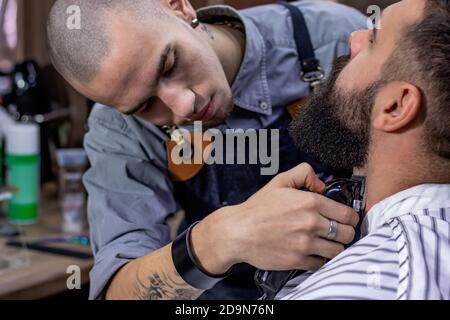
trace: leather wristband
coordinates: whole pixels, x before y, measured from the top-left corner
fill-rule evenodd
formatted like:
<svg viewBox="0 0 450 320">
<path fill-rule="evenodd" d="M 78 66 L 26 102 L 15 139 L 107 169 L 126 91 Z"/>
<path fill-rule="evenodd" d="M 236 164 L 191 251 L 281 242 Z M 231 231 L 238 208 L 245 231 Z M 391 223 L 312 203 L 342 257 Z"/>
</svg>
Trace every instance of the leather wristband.
<svg viewBox="0 0 450 320">
<path fill-rule="evenodd" d="M 199 222 L 195 222 L 188 229 L 178 236 L 172 244 L 172 256 L 173 262 L 178 273 L 185 282 L 191 286 L 198 289 L 207 290 L 211 289 L 219 282 L 225 278 L 231 273 L 231 269 L 222 275 L 212 275 L 204 270 L 196 263 L 191 250 L 191 243 L 190 239 L 192 230 Z"/>
</svg>

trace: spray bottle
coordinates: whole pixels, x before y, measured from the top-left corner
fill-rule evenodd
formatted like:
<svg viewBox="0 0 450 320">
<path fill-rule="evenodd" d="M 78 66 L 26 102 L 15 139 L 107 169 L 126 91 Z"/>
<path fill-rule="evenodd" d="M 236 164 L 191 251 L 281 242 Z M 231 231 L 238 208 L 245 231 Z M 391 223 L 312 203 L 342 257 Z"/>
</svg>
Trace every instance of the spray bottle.
<svg viewBox="0 0 450 320">
<path fill-rule="evenodd" d="M 40 160 L 39 125 L 32 123 L 16 123 L 8 128 L 6 135 L 6 151 L 7 185 L 15 190 L 12 199 L 8 202 L 7 216 L 10 221 L 15 224 L 22 225 L 33 224 L 38 220 L 39 212 L 39 192 L 40 180 L 39 176 L 40 168 Z"/>
</svg>

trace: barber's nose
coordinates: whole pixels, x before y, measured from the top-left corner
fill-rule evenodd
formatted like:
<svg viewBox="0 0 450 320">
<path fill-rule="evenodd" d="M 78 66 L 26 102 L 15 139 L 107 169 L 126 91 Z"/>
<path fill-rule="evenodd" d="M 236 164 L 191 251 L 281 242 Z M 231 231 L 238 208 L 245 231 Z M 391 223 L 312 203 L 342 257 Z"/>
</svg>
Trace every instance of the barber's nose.
<svg viewBox="0 0 450 320">
<path fill-rule="evenodd" d="M 187 118 L 191 116 L 195 111 L 195 95 L 193 91 L 187 88 L 182 88 L 178 86 L 167 86 L 160 89 L 159 97 L 172 111 L 176 115 L 183 118 Z"/>
<path fill-rule="evenodd" d="M 360 30 L 352 33 L 350 37 L 349 44 L 351 51 L 351 59 L 355 58 L 364 48 L 368 43 L 369 41 L 370 35 L 370 31 L 368 30 Z"/>
</svg>

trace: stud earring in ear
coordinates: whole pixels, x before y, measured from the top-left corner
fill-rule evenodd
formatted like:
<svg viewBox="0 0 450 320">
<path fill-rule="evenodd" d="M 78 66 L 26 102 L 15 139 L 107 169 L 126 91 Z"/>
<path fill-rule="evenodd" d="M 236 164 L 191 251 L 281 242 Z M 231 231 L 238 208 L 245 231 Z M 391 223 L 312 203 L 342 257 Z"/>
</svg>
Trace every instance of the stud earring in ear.
<svg viewBox="0 0 450 320">
<path fill-rule="evenodd" d="M 200 25 L 200 21 L 196 18 L 192 20 L 191 25 L 193 29 L 195 29 Z"/>
</svg>

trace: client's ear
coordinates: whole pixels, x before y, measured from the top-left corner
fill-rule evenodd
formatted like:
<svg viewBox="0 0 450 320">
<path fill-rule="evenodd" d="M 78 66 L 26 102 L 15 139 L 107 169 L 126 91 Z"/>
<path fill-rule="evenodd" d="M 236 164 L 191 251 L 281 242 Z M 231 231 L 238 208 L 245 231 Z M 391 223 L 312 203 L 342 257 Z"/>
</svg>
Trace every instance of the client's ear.
<svg viewBox="0 0 450 320">
<path fill-rule="evenodd" d="M 374 128 L 382 131 L 389 132 L 397 131 L 407 126 L 416 120 L 420 113 L 422 102 L 422 92 L 415 86 L 406 82 L 396 81 L 390 83 L 382 88 L 380 90 L 375 103 L 372 123 Z"/>
</svg>

